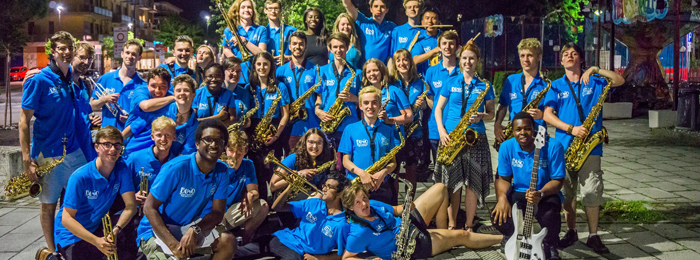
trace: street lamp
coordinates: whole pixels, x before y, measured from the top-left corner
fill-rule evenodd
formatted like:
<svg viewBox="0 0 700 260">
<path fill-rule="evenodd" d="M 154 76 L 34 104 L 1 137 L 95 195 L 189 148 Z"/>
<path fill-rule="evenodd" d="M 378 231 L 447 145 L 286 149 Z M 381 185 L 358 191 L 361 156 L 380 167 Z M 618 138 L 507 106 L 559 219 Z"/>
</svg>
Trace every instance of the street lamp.
<svg viewBox="0 0 700 260">
<path fill-rule="evenodd" d="M 204 18 L 206 21 L 206 33 L 205 38 L 209 37 L 208 36 L 208 29 L 210 22 L 211 17 L 208 15 L 207 14 Z"/>
<path fill-rule="evenodd" d="M 129 23 L 128 26 L 129 30 L 131 30 L 133 26 L 133 23 Z"/>
<path fill-rule="evenodd" d="M 59 3 L 56 7 L 56 9 L 58 13 L 58 29 L 60 32 L 61 24 L 61 12 L 66 9 L 60 4 Z"/>
<path fill-rule="evenodd" d="M 551 15 L 557 13 L 563 12 L 562 9 L 557 9 L 542 17 L 541 22 L 541 37 L 540 42 L 543 46 L 544 44 L 544 24 L 546 19 Z M 542 59 L 540 59 L 539 70 L 542 70 Z"/>
</svg>

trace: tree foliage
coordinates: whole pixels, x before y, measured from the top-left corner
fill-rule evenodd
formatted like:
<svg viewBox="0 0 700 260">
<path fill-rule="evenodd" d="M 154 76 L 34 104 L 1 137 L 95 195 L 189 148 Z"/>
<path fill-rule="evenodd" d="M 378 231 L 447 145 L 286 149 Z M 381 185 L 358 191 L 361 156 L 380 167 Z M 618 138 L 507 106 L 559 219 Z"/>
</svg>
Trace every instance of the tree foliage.
<svg viewBox="0 0 700 260">
<path fill-rule="evenodd" d="M 177 16 L 169 16 L 162 21 L 160 25 L 160 31 L 155 36 L 155 40 L 162 42 L 166 46 L 173 47 L 174 41 L 178 36 L 182 35 L 186 35 L 192 38 L 195 45 L 196 46 L 202 43 L 204 34 L 202 28 L 197 24 L 193 24 L 184 19 Z"/>
<path fill-rule="evenodd" d="M 103 47 L 102 48 L 103 54 L 104 52 L 105 57 L 113 57 L 114 51 L 114 40 L 112 36 L 107 36 L 102 38 L 101 43 Z M 128 40 L 134 39 L 134 33 L 131 31 L 129 31 L 127 37 Z M 146 44 L 144 39 L 136 38 L 142 45 Z"/>
<path fill-rule="evenodd" d="M 21 50 L 29 40 L 29 37 L 26 30 L 28 21 L 45 16 L 49 11 L 47 1 L 43 0 L 2 0 L 0 3 L 0 51 L 5 52 L 9 49 L 11 52 Z"/>
</svg>

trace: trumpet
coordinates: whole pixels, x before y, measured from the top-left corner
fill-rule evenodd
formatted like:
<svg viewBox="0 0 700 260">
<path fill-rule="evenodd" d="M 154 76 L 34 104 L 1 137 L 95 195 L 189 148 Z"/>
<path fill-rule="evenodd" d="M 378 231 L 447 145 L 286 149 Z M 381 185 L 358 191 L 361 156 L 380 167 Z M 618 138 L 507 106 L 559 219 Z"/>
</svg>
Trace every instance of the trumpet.
<svg viewBox="0 0 700 260">
<path fill-rule="evenodd" d="M 141 167 L 140 175 L 140 187 L 139 191 L 141 192 L 148 193 L 149 187 L 149 180 L 148 176 L 144 174 L 144 167 Z"/>
<path fill-rule="evenodd" d="M 101 98 L 107 95 L 115 94 L 111 90 L 107 89 L 103 86 L 95 81 L 93 77 L 98 78 L 96 77 L 100 77 L 96 71 L 92 77 L 86 76 L 81 76 L 82 79 L 87 81 L 93 86 L 93 90 L 98 98 Z M 111 113 L 116 117 L 120 114 L 123 115 L 127 115 L 129 113 L 116 103 L 110 103 L 112 102 L 104 104 Z"/>
<path fill-rule="evenodd" d="M 274 151 L 270 151 L 268 155 L 264 158 L 264 163 L 267 164 L 273 163 L 284 170 L 288 172 L 288 175 L 279 174 L 276 170 L 275 173 L 289 184 L 294 194 L 301 192 L 305 194 L 310 197 L 313 191 L 323 195 L 323 192 L 303 177 L 298 174 L 298 172 L 289 168 L 280 162 L 274 155 Z M 322 171 L 326 169 L 335 164 L 335 159 L 322 165 L 321 167 L 317 168 L 318 171 Z M 295 197 L 295 195 L 289 195 L 289 199 Z"/>
<path fill-rule="evenodd" d="M 108 212 L 102 219 L 103 233 L 105 237 L 109 237 L 111 239 L 112 243 L 116 243 L 116 242 L 113 231 L 111 219 Z M 116 252 L 112 254 L 107 256 L 107 260 L 118 260 L 118 257 Z"/>
<path fill-rule="evenodd" d="M 217 9 L 221 12 L 222 17 L 233 36 L 235 37 L 238 44 L 236 44 L 241 54 L 242 63 L 246 62 L 252 58 L 251 52 L 242 44 L 242 40 L 237 31 L 238 27 L 237 27 L 235 22 L 231 20 L 223 7 L 221 0 L 216 0 Z M 229 41 L 229 45 L 232 46 L 230 42 Z"/>
<path fill-rule="evenodd" d="M 284 46 L 285 42 L 285 38 L 284 34 L 285 30 L 284 20 L 282 14 L 280 14 L 280 41 L 279 60 L 279 66 L 283 65 L 284 63 L 284 58 L 285 48 Z"/>
</svg>

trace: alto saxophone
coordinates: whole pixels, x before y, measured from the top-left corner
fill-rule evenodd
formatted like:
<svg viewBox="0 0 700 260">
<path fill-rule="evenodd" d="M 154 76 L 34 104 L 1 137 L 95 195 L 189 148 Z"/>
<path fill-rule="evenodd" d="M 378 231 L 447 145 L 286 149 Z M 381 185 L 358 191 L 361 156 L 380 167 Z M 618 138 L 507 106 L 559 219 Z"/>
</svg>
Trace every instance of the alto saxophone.
<svg viewBox="0 0 700 260">
<path fill-rule="evenodd" d="M 294 198 L 300 191 L 310 197 L 313 192 L 317 192 L 322 195 L 324 193 L 303 177 L 296 171 L 289 168 L 280 162 L 274 155 L 274 151 L 270 151 L 264 160 L 264 164 L 268 164 L 272 163 L 276 165 L 287 172 L 288 172 L 288 175 L 281 174 L 275 170 L 275 172 L 280 178 L 286 181 L 292 190 L 289 195 L 288 199 Z M 336 163 L 335 156 L 334 159 L 323 164 L 319 167 L 315 170 L 320 173 L 328 169 Z"/>
<path fill-rule="evenodd" d="M 395 125 L 397 131 L 399 131 L 399 135 L 401 143 L 393 148 L 386 154 L 381 158 L 366 169 L 365 168 L 365 172 L 371 175 L 375 174 L 386 166 L 396 155 L 403 148 L 405 144 L 405 138 L 400 133 L 398 125 Z M 361 185 L 362 183 L 359 177 L 356 177 L 351 183 L 354 185 Z M 394 179 L 397 176 L 393 173 L 389 173 Z"/>
<path fill-rule="evenodd" d="M 419 116 L 418 119 L 405 125 L 406 131 L 406 137 L 410 137 L 413 132 L 421 123 L 421 119 Z M 421 74 L 418 74 L 419 78 L 423 81 L 425 88 L 423 92 L 417 97 L 416 101 L 423 99 L 427 96 L 427 94 L 429 91 L 430 87 L 428 83 L 426 82 Z M 421 111 L 421 107 L 417 106 L 413 108 L 413 112 L 415 116 L 416 115 Z"/>
<path fill-rule="evenodd" d="M 594 148 L 603 141 L 607 144 L 608 136 L 607 129 L 603 126 L 600 131 L 592 135 L 583 137 L 575 137 L 571 143 L 565 154 L 566 169 L 573 172 L 578 172 Z M 603 90 L 596 105 L 592 108 L 587 117 L 581 126 L 590 130 L 594 124 L 602 109 L 603 103 L 605 100 L 612 85 L 611 79 L 606 77 L 600 76 L 609 82 L 608 83 Z"/>
<path fill-rule="evenodd" d="M 451 133 L 449 133 L 450 142 L 447 146 L 439 145 L 437 153 L 438 153 L 437 160 L 440 163 L 444 165 L 450 165 L 466 144 L 471 146 L 475 144 L 478 137 L 478 133 L 469 127 L 471 125 L 470 118 L 478 112 L 478 110 L 491 86 L 489 82 L 476 75 L 479 80 L 485 83 L 486 87 L 479 95 L 471 106 L 468 111 L 466 111 L 457 125 Z"/>
<path fill-rule="evenodd" d="M 21 196 L 23 194 L 28 192 L 30 196 L 34 198 L 39 197 L 43 190 L 42 185 L 38 182 L 31 183 L 25 174 L 20 175 L 10 179 L 4 189 L 5 196 L 9 198 L 15 198 Z M 35 172 L 39 180 L 40 180 L 53 169 L 57 166 L 63 162 L 66 155 L 66 145 L 64 141 L 63 153 L 61 158 L 57 160 L 53 160 L 50 162 L 37 167 L 35 170 Z"/>
<path fill-rule="evenodd" d="M 280 86 L 276 86 L 277 97 L 273 101 L 263 117 L 258 124 L 255 129 L 254 135 L 255 136 L 251 145 L 253 150 L 257 150 L 265 145 L 265 141 L 269 136 L 273 136 L 277 133 L 277 129 L 272 123 L 272 118 L 278 106 L 278 104 L 282 97 L 279 87 Z M 264 103 L 265 97 L 262 95 Z"/>
<path fill-rule="evenodd" d="M 389 174 L 406 185 L 406 194 L 401 217 L 401 222 L 399 232 L 396 236 L 396 250 L 392 254 L 392 259 L 407 260 L 411 259 L 412 254 L 415 252 L 416 244 L 416 238 L 420 231 L 415 226 L 411 224 L 410 214 L 413 203 L 413 197 L 412 193 L 413 189 L 413 185 L 408 181 L 402 178 L 398 177 L 393 172 Z"/>
<path fill-rule="evenodd" d="M 252 58 L 252 55 L 249 49 L 245 45 L 241 44 L 242 42 L 241 38 L 238 33 L 237 23 L 231 20 L 231 19 L 226 12 L 222 5 L 221 0 L 216 0 L 217 9 L 221 12 L 222 17 L 233 36 L 236 38 L 238 44 L 236 44 L 241 54 L 242 63 L 246 62 Z M 232 45 L 229 41 L 229 45 L 232 46 Z"/>
<path fill-rule="evenodd" d="M 321 128 L 325 133 L 330 134 L 335 132 L 338 128 L 346 116 L 350 115 L 351 113 L 350 109 L 345 105 L 345 101 L 339 98 L 336 98 L 335 102 L 332 104 L 327 113 L 335 118 L 329 121 L 323 122 L 320 123 Z M 352 75 L 347 81 L 343 91 L 348 92 L 350 88 L 354 82 L 353 82 L 356 75 L 354 69 L 348 65 L 346 61 L 341 59 L 343 65 L 349 69 Z"/>
<path fill-rule="evenodd" d="M 259 102 L 256 96 L 253 96 L 253 98 L 255 103 L 255 107 L 249 110 L 238 119 L 238 122 L 231 125 L 227 128 L 228 132 L 231 132 L 237 129 L 241 130 L 244 129 L 246 122 L 252 115 L 256 113 L 259 108 Z M 239 103 L 239 107 L 242 112 L 243 108 L 243 104 Z"/>
<path fill-rule="evenodd" d="M 303 121 L 307 120 L 308 116 L 308 112 L 305 106 L 305 103 L 318 88 L 322 82 L 320 72 L 320 68 L 316 65 L 316 70 L 318 78 L 318 82 L 306 91 L 294 101 L 291 103 L 289 111 L 289 124 L 293 124 L 298 120 L 303 120 Z"/>
<path fill-rule="evenodd" d="M 544 97 L 551 87 L 551 82 L 548 78 L 544 77 L 543 80 L 547 83 L 547 87 L 542 91 L 537 94 L 535 98 L 526 105 L 521 111 L 526 112 L 531 109 L 536 108 Z M 504 141 L 510 139 L 513 135 L 513 123 L 511 120 L 505 128 L 503 128 L 503 133 L 505 137 Z M 498 150 L 502 142 L 495 140 L 493 147 Z"/>
</svg>

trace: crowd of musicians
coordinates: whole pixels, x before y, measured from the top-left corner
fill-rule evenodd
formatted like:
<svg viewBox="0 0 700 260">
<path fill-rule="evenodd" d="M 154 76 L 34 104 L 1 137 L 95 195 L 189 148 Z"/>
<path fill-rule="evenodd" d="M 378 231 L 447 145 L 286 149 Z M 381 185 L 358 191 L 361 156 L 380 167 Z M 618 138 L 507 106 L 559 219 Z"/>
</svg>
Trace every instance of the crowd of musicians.
<svg viewBox="0 0 700 260">
<path fill-rule="evenodd" d="M 599 207 L 603 202 L 602 145 L 597 145 L 577 170 L 567 170 L 565 153 L 573 140 L 604 131 L 600 115 L 591 128 L 583 124 L 607 88 L 618 86 L 625 80 L 613 72 L 596 67 L 584 68 L 584 52 L 572 42 L 560 48 L 564 77 L 550 80 L 539 73 L 543 45 L 535 38 L 524 39 L 517 45 L 522 72 L 508 77 L 497 100 L 491 83 L 479 76 L 482 53 L 472 40 L 463 43 L 455 30 L 441 30 L 439 13 L 424 9 L 423 0 L 403 0 L 407 23 L 399 26 L 383 18 L 392 9 L 385 0 L 369 0 L 371 15 L 362 14 L 349 0 L 341 0 L 347 12 L 339 14 L 332 29 L 325 27 L 326 18 L 320 8 L 310 7 L 303 14 L 305 28 L 295 28 L 280 21 L 284 7 L 276 0 L 265 1 L 268 26 L 258 25 L 255 1 L 237 0 L 225 13 L 229 24 L 222 37 L 223 53 L 221 60 L 208 45 L 196 47 L 189 36 L 178 36 L 172 47 L 174 59 L 142 75 L 135 70 L 144 48 L 137 40 L 128 40 L 120 51 L 123 60 L 119 68 L 92 81 L 88 72 L 95 52 L 90 44 L 75 41 L 68 32 L 59 32 L 50 37 L 51 64 L 28 77 L 24 84 L 19 131 L 26 178 L 42 185 L 40 219 L 47 247 L 37 252 L 37 259 L 186 259 L 197 256 L 220 259 L 266 254 L 282 259 L 353 259 L 370 255 L 389 260 L 397 249 L 396 238 L 404 217 L 417 231 L 412 258 L 428 258 L 458 246 L 482 248 L 505 242 L 514 234 L 512 204 L 524 209 L 527 202 L 536 205 L 535 220 L 549 231 L 544 241 L 545 259 L 559 259 L 558 250 L 571 246 L 579 239 L 576 227 L 576 197 L 580 192 L 588 223 L 586 245 L 599 254 L 609 252 L 597 234 Z M 409 205 L 399 205 L 398 199 L 410 191 L 400 192 L 396 174 L 416 186 L 418 172 L 428 172 L 432 161 L 435 169 L 429 173 L 433 184 Z M 502 235 L 476 232 L 476 208 L 482 208 L 492 186 L 498 199 L 489 218 Z M 541 126 L 556 127 L 556 133 L 535 153 L 535 136 Z M 450 158 L 438 152 L 462 135 L 471 137 Z M 35 175 L 36 168 L 58 160 L 59 164 L 43 177 Z M 487 140 L 485 120 L 494 120 L 495 140 Z M 259 231 L 264 223 L 281 228 L 265 237 Z M 492 170 L 491 147 L 494 143 L 498 154 L 497 170 Z M 535 189 L 531 184 L 534 159 L 539 157 Z M 568 228 L 560 238 L 562 208 Z M 461 207 L 466 210 L 466 220 L 456 218 Z M 194 55 L 196 67 L 186 66 Z"/>
</svg>

